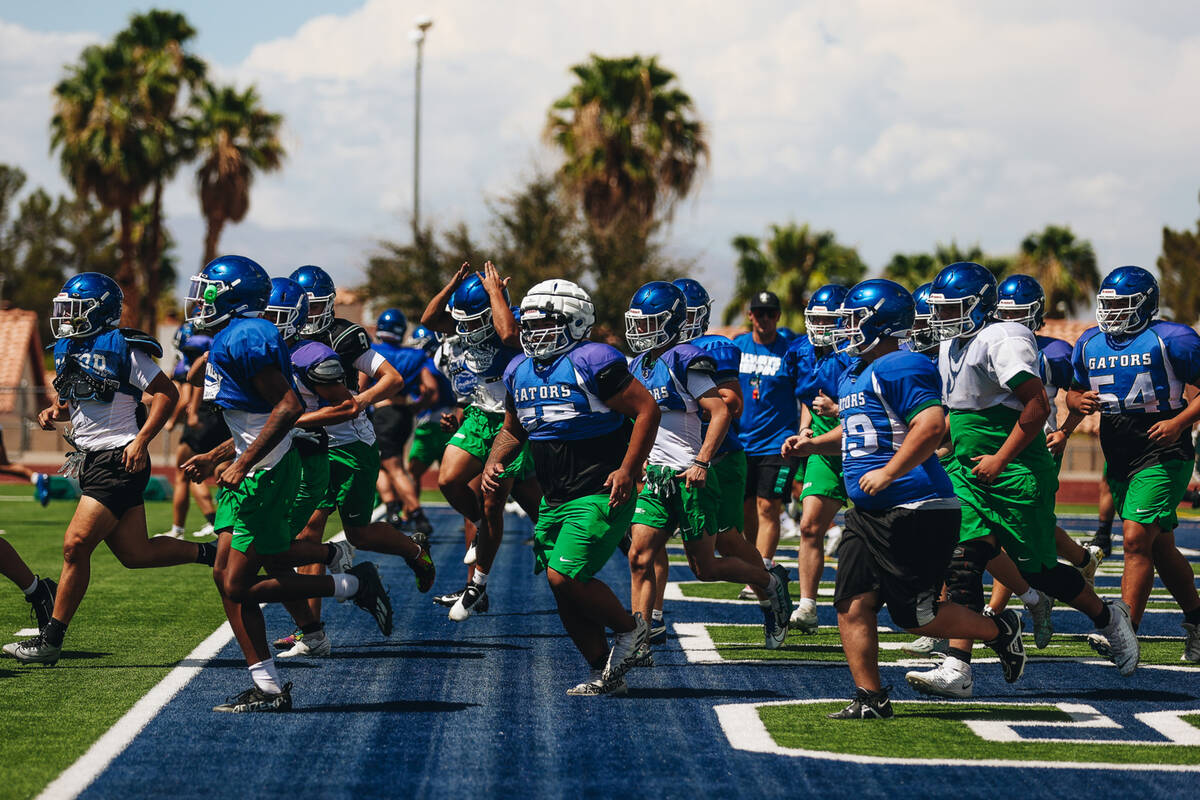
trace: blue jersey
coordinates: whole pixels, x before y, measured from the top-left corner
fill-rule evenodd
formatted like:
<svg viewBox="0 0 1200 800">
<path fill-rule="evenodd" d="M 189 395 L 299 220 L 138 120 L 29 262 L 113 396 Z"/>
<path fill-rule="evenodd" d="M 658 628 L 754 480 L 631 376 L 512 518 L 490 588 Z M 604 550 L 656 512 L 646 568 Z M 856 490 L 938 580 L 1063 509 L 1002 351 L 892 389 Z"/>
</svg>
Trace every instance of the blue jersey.
<svg viewBox="0 0 1200 800">
<path fill-rule="evenodd" d="M 887 464 L 903 444 L 911 420 L 925 408 L 941 405 L 941 380 L 937 369 L 928 358 L 921 354 L 899 351 L 881 357 L 870 363 L 860 363 L 842 373 L 838 388 L 839 415 L 843 432 L 842 441 L 843 476 L 848 495 L 856 507 L 876 511 L 938 499 L 955 498 L 954 490 L 946 473 L 935 455 L 896 480 L 879 494 L 871 496 L 862 491 L 858 482 L 863 475 Z"/>
<path fill-rule="evenodd" d="M 493 335 L 484 344 L 466 347 L 463 351 L 463 363 L 470 376 L 455 377 L 454 388 L 456 392 L 461 393 L 473 378 L 469 390 L 471 404 L 491 413 L 501 413 L 504 409 L 505 386 L 503 379 L 506 369 L 515 358 L 523 355 L 522 350 L 505 346 L 497 336 Z"/>
<path fill-rule="evenodd" d="M 1050 407 L 1050 413 L 1045 424 L 1045 432 L 1049 433 L 1057 429 L 1057 408 L 1056 397 L 1060 390 L 1068 390 L 1073 379 L 1072 348 L 1070 344 L 1060 339 L 1037 335 L 1035 337 L 1039 349 L 1038 360 L 1040 377 L 1045 387 Z"/>
<path fill-rule="evenodd" d="M 688 342 L 673 346 L 653 360 L 648 353 L 641 353 L 630 366 L 630 371 L 648 390 L 662 412 L 658 431 L 648 460 L 650 464 L 686 468 L 697 455 L 703 443 L 698 398 L 714 387 L 715 361 L 704 351 Z"/>
<path fill-rule="evenodd" d="M 741 352 L 739 372 L 743 396 L 743 410 L 739 425 L 739 434 L 748 456 L 779 455 L 784 439 L 797 432 L 799 417 L 795 395 L 798 378 L 798 365 L 795 353 L 790 351 L 788 342 L 780 335 L 769 345 L 756 343 L 751 333 L 745 333 L 733 340 Z"/>
<path fill-rule="evenodd" d="M 144 390 L 130 383 L 130 373 L 132 362 L 131 346 L 120 330 L 112 329 L 89 337 L 58 339 L 54 344 L 55 390 L 66 400 L 93 400 L 110 403 L 118 392 L 140 399 Z"/>
<path fill-rule="evenodd" d="M 631 380 L 624 356 L 609 345 L 584 341 L 546 363 L 522 355 L 512 360 L 504 374 L 507 406 L 530 436 L 531 455 L 546 503 L 551 506 L 588 495 L 607 494 L 604 483 L 608 476 L 621 465 L 628 448 L 630 426 L 625 416 L 607 407 L 606 402 L 630 384 Z"/>
<path fill-rule="evenodd" d="M 715 363 L 714 381 L 718 386 L 729 381 L 739 381 L 741 352 L 733 342 L 726 337 L 715 334 L 705 334 L 688 342 L 699 348 L 712 357 Z M 725 453 L 739 451 L 744 449 L 739 436 L 739 420 L 735 417 L 731 422 L 729 430 L 717 452 L 718 456 Z"/>
<path fill-rule="evenodd" d="M 383 356 L 397 371 L 403 379 L 405 388 L 408 394 L 419 394 L 420 373 L 428 358 L 422 349 L 416 348 L 399 346 L 386 342 L 376 342 L 371 345 L 371 349 Z"/>
<path fill-rule="evenodd" d="M 840 354 L 827 347 L 815 348 L 806 336 L 793 341 L 790 350 L 797 363 L 796 399 L 811 410 L 818 395 L 823 393 L 832 400 L 837 400 L 841 374 L 856 363 L 856 359 L 848 354 Z M 814 413 L 814 433 L 818 434 L 832 429 L 837 424 L 828 418 L 824 418 Z"/>
<path fill-rule="evenodd" d="M 1145 467 L 1173 460 L 1190 460 L 1195 456 L 1190 435 L 1181 435 L 1177 441 L 1166 445 L 1151 443 L 1146 434 L 1156 422 L 1176 416 L 1187 405 L 1183 395 L 1185 384 L 1200 382 L 1200 337 L 1187 325 L 1156 319 L 1143 332 L 1125 336 L 1106 335 L 1096 327 L 1088 329 L 1077 342 L 1072 355 L 1074 389 L 1098 391 L 1101 408 L 1100 438 L 1110 473 L 1122 481 Z"/>
<path fill-rule="evenodd" d="M 449 380 L 439 370 L 433 358 L 427 356 L 424 367 L 430 371 L 437 387 L 437 392 L 432 403 L 419 413 L 415 421 L 418 426 L 438 420 L 441 413 L 452 411 L 455 405 L 455 391 Z M 410 392 L 410 397 L 416 400 L 419 396 L 419 390 Z"/>
<path fill-rule="evenodd" d="M 337 353 L 327 346 L 314 340 L 298 339 L 288 348 L 293 375 L 305 411 L 313 411 L 330 404 L 318 392 L 320 386 L 345 385 L 344 371 Z M 293 438 L 297 451 L 304 455 L 312 455 L 326 451 L 329 437 L 322 426 L 314 429 L 294 429 Z"/>
</svg>

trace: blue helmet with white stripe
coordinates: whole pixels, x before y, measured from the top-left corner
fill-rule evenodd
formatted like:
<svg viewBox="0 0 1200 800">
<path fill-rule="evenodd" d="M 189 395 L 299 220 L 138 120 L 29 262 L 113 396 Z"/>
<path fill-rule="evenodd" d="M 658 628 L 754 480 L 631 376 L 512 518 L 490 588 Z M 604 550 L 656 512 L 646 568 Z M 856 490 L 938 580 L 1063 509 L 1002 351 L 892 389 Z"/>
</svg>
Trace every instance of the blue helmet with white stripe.
<svg viewBox="0 0 1200 800">
<path fill-rule="evenodd" d="M 944 267 L 933 280 L 928 301 L 931 312 L 931 326 L 940 340 L 973 335 L 984 327 L 995 309 L 997 301 L 997 288 L 996 279 L 988 269 L 974 262 L 957 262 Z"/>
<path fill-rule="evenodd" d="M 708 329 L 711 313 L 711 297 L 703 285 L 697 280 L 690 278 L 678 278 L 671 283 L 681 290 L 685 298 L 687 310 L 687 316 L 679 339 L 686 342 L 703 335 Z"/>
<path fill-rule="evenodd" d="M 308 317 L 300 332 L 306 336 L 313 336 L 326 330 L 332 323 L 334 319 L 336 288 L 331 276 L 323 269 L 314 265 L 306 265 L 298 268 L 289 276 L 291 280 L 300 285 L 308 295 L 309 306 Z"/>
<path fill-rule="evenodd" d="M 1113 334 L 1136 333 L 1144 330 L 1157 315 L 1159 308 L 1159 287 L 1157 281 L 1151 273 L 1139 266 L 1122 266 L 1112 271 L 1102 282 L 1097 298 L 1097 323 L 1102 332 Z"/>
<path fill-rule="evenodd" d="M 908 337 L 908 343 L 911 350 L 915 352 L 928 352 L 938 347 L 939 340 L 931 328 L 931 314 L 928 301 L 932 286 L 932 282 L 928 282 L 918 287 L 912 294 L 915 306 L 914 321 Z"/>
<path fill-rule="evenodd" d="M 412 332 L 410 342 L 412 346 L 422 349 L 428 355 L 432 356 L 439 344 L 439 337 L 431 330 L 423 325 L 418 325 Z"/>
<path fill-rule="evenodd" d="M 1044 325 L 1045 293 L 1038 281 L 1029 275 L 1015 274 L 1007 277 L 999 283 L 997 291 L 998 300 L 994 318 L 998 320 L 1016 322 L 1026 326 L 1032 331 L 1037 331 Z"/>
<path fill-rule="evenodd" d="M 879 344 L 884 337 L 906 338 L 913 324 L 915 305 L 911 295 L 902 285 L 886 279 L 869 279 L 858 284 L 849 291 L 840 308 L 840 322 L 833 334 L 834 350 L 854 355 L 860 355 L 868 352 Z"/>
<path fill-rule="evenodd" d="M 814 292 L 807 303 L 804 316 L 808 339 L 815 346 L 833 346 L 833 331 L 838 326 L 840 306 L 850 291 L 845 286 L 830 283 L 821 287 Z"/>
<path fill-rule="evenodd" d="M 388 308 L 378 318 L 376 326 L 376 335 L 380 340 L 396 344 L 400 344 L 403 340 L 408 328 L 407 318 L 398 308 Z"/>
<path fill-rule="evenodd" d="M 272 288 L 270 276 L 258 263 L 246 257 L 235 255 L 226 255 L 214 259 L 192 278 L 185 308 L 190 314 L 191 321 L 199 328 L 212 328 L 236 316 L 259 317 L 267 306 Z"/>
<path fill-rule="evenodd" d="M 276 326 L 285 340 L 289 342 L 298 336 L 300 329 L 305 323 L 308 317 L 308 294 L 298 283 L 288 278 L 274 278 L 271 282 L 272 290 L 263 317 Z"/>
<path fill-rule="evenodd" d="M 122 313 L 123 292 L 112 278 L 97 272 L 85 272 L 74 276 L 67 280 L 60 292 L 52 299 L 51 328 L 55 338 L 82 338 L 117 327 Z"/>
<path fill-rule="evenodd" d="M 683 293 L 676 285 L 663 281 L 653 281 L 645 284 L 636 291 L 625 314 L 626 328 L 626 339 L 631 349 L 636 352 L 643 352 L 678 341 L 687 317 L 687 302 Z"/>
</svg>

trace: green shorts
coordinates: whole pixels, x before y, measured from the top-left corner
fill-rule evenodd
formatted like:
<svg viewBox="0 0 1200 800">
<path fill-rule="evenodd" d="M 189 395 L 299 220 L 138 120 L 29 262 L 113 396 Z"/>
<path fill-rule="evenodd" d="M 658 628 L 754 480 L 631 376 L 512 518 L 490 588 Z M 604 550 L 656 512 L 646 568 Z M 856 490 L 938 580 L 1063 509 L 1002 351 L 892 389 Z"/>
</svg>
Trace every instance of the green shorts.
<svg viewBox="0 0 1200 800">
<path fill-rule="evenodd" d="M 1056 518 L 1054 512 L 1058 481 L 1052 471 L 1033 471 L 1021 464 L 1010 464 L 990 487 L 982 485 L 971 474 L 972 465 L 956 457 L 945 461 L 945 467 L 962 506 L 960 543 L 994 534 L 998 543 L 1016 563 L 1021 573 L 1036 573 L 1055 566 L 1057 560 L 1055 538 Z"/>
<path fill-rule="evenodd" d="M 364 527 L 370 523 L 375 502 L 376 486 L 380 464 L 379 450 L 376 445 L 358 441 L 329 448 L 329 483 L 323 499 L 318 507 L 322 509 L 337 509 L 345 526 Z"/>
<path fill-rule="evenodd" d="M 630 526 L 636 504 L 633 498 L 617 508 L 609 508 L 609 494 L 583 496 L 550 508 L 543 499 L 534 530 L 535 573 L 548 568 L 579 581 L 587 582 L 606 564 Z"/>
<path fill-rule="evenodd" d="M 661 530 L 673 531 L 678 528 L 681 537 L 686 543 L 717 533 L 717 494 L 706 487 L 688 489 L 681 478 L 676 477 L 678 469 L 657 465 L 647 465 L 646 480 L 638 498 L 632 522 Z"/>
<path fill-rule="evenodd" d="M 301 474 L 300 456 L 292 448 L 280 461 L 269 469 L 259 470 L 248 476 L 235 488 L 225 488 L 219 495 L 214 526 L 216 531 L 232 530 L 232 548 L 244 553 L 253 545 L 259 555 L 277 554 L 289 550 L 293 537 L 289 515 L 280 512 L 294 503 Z"/>
<path fill-rule="evenodd" d="M 419 461 L 428 466 L 440 461 L 444 450 L 451 437 L 450 433 L 442 430 L 439 422 L 432 422 L 419 425 L 414 431 L 409 452 L 409 459 Z"/>
<path fill-rule="evenodd" d="M 1192 461 L 1173 460 L 1145 468 L 1133 475 L 1129 481 L 1119 481 L 1111 475 L 1106 476 L 1112 493 L 1116 510 L 1122 520 L 1129 520 L 1145 525 L 1156 524 L 1164 531 L 1174 530 L 1178 524 L 1176 510 L 1190 481 L 1192 470 Z"/>
<path fill-rule="evenodd" d="M 737 450 L 725 454 L 715 461 L 709 471 L 708 484 L 716 490 L 718 495 L 718 502 L 716 510 L 716 519 L 717 533 L 732 529 L 740 531 L 744 529 L 744 502 L 743 498 L 748 466 L 744 450 Z"/>
<path fill-rule="evenodd" d="M 327 451 L 319 451 L 300 456 L 301 474 L 298 490 L 289 510 L 289 523 L 293 536 L 299 534 L 305 527 L 320 502 L 325 498 L 330 479 L 330 459 Z"/>
<path fill-rule="evenodd" d="M 803 474 L 803 487 L 800 495 L 801 499 L 811 496 L 817 496 L 833 499 L 844 505 L 848 502 L 848 497 L 842 476 L 842 464 L 840 456 L 822 455 L 811 455 L 807 460 Z"/>
<path fill-rule="evenodd" d="M 456 447 L 475 457 L 482 463 L 486 463 L 493 441 L 503 426 L 504 414 L 486 412 L 475 406 L 468 406 L 464 411 L 462 424 L 450 438 L 448 445 Z M 533 474 L 533 464 L 527 442 L 502 476 L 521 480 Z"/>
</svg>

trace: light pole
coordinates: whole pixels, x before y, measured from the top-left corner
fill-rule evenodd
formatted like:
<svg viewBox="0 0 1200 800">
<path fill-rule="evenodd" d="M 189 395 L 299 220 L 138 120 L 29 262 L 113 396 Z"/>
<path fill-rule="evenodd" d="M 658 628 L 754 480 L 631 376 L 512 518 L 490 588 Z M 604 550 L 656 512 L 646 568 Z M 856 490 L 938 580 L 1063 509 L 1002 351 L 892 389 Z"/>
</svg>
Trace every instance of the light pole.
<svg viewBox="0 0 1200 800">
<path fill-rule="evenodd" d="M 419 232 L 420 218 L 420 211 L 419 188 L 421 84 L 423 45 L 428 29 L 432 27 L 433 19 L 427 16 L 417 17 L 414 23 L 415 27 L 410 34 L 410 40 L 414 42 L 416 46 L 415 92 L 414 137 L 413 194 L 413 217 L 414 239 Z"/>
</svg>

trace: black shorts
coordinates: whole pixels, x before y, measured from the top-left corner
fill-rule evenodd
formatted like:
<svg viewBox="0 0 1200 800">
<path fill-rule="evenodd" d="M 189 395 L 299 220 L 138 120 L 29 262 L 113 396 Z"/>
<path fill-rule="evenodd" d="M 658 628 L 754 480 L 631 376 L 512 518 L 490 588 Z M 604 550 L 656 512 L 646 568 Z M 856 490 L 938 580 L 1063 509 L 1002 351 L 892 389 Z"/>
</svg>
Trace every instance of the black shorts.
<svg viewBox="0 0 1200 800">
<path fill-rule="evenodd" d="M 793 457 L 789 459 L 777 454 L 775 455 L 747 456 L 747 473 L 744 499 L 756 498 L 777 499 L 787 499 L 791 497 L 792 484 L 799 465 L 799 459 Z"/>
<path fill-rule="evenodd" d="M 885 603 L 894 622 L 904 629 L 918 628 L 932 621 L 953 550 L 958 541 L 961 519 L 960 509 L 913 509 L 897 508 L 877 512 L 852 508 L 846 512 L 842 537 L 838 549 L 838 565 L 834 598 L 835 605 L 845 599 L 874 591 L 878 593 L 877 612 Z"/>
<path fill-rule="evenodd" d="M 194 453 L 201 454 L 209 452 L 231 437 L 231 433 L 220 410 L 216 405 L 209 403 L 202 403 L 198 412 L 199 424 L 194 427 L 186 424 L 181 437 L 181 443 L 188 445 Z"/>
<path fill-rule="evenodd" d="M 129 473 L 122 465 L 123 447 L 86 453 L 79 479 L 82 495 L 95 499 L 102 504 L 119 519 L 130 509 L 143 505 L 143 493 L 147 485 L 151 472 L 149 460 L 143 469 L 135 473 Z"/>
<path fill-rule="evenodd" d="M 398 406 L 394 404 L 376 408 L 374 412 L 373 423 L 381 459 L 400 457 L 413 429 L 414 416 L 412 410 L 406 406 Z"/>
</svg>

